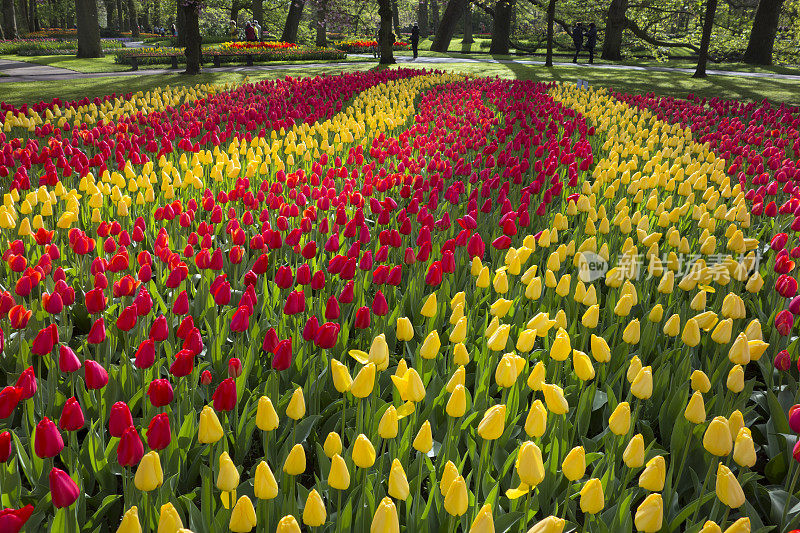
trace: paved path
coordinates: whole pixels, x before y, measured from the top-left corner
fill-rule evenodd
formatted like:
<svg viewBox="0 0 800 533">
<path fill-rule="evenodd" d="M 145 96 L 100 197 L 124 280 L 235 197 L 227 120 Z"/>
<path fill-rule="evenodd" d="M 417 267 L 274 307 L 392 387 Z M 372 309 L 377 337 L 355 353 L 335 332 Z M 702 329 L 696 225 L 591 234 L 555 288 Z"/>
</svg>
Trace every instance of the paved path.
<svg viewBox="0 0 800 533">
<path fill-rule="evenodd" d="M 93 73 L 81 73 L 65 69 L 34 64 L 0 59 L 0 72 L 7 75 L 0 77 L 0 84 L 11 82 L 60 81 L 78 79 L 164 74 L 179 74 L 181 70 L 163 68 L 159 69 L 141 69 L 137 71 L 128 71 Z M 295 70 L 307 68 L 342 68 L 356 64 L 374 62 L 373 56 L 366 54 L 350 54 L 349 57 L 359 61 L 309 63 L 243 66 L 206 67 L 203 72 L 251 72 L 285 70 Z M 395 57 L 398 63 L 424 67 L 443 63 L 543 65 L 544 61 L 523 59 L 512 60 L 488 58 L 434 57 L 419 57 L 415 60 L 411 56 L 399 55 Z M 670 67 L 622 65 L 616 64 L 598 64 L 590 65 L 583 63 L 576 65 L 569 62 L 555 62 L 554 66 L 568 66 L 588 69 L 607 69 L 612 70 L 693 73 L 694 69 Z M 749 78 L 765 78 L 779 80 L 793 80 L 800 81 L 800 75 L 781 74 L 768 72 L 749 72 L 714 70 L 706 70 L 709 75 Z"/>
</svg>

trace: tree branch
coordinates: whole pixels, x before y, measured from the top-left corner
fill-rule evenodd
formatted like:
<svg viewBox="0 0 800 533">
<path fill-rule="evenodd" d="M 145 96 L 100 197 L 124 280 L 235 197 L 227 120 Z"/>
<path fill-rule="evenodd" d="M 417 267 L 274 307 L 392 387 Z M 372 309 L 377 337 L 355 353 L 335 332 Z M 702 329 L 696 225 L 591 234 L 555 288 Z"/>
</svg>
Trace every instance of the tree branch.
<svg viewBox="0 0 800 533">
<path fill-rule="evenodd" d="M 626 17 L 625 19 L 626 29 L 630 30 L 635 36 L 648 43 L 660 47 L 683 47 L 688 48 L 696 52 L 699 52 L 699 47 L 689 42 L 675 42 L 663 41 L 650 35 L 644 30 L 638 26 L 636 22 Z"/>
<path fill-rule="evenodd" d="M 485 12 L 492 17 L 494 17 L 494 9 L 485 5 L 482 3 L 475 0 L 471 3 L 480 8 Z"/>
</svg>

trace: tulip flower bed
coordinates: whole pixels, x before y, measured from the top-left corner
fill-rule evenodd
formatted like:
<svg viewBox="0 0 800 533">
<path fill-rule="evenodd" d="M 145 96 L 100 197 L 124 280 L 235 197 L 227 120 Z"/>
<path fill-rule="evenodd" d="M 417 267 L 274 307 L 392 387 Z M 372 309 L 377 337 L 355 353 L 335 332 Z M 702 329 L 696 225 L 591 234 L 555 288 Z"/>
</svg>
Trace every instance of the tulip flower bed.
<svg viewBox="0 0 800 533">
<path fill-rule="evenodd" d="M 234 58 L 241 56 L 242 60 L 248 56 L 253 60 L 261 62 L 282 61 L 339 60 L 345 59 L 346 54 L 337 49 L 300 46 L 257 46 L 253 48 L 247 47 L 231 46 L 223 45 L 202 49 L 202 59 L 205 60 L 216 55 Z M 184 48 L 178 48 L 164 47 L 162 48 L 126 49 L 115 52 L 115 62 L 119 64 L 132 64 L 131 56 L 136 56 L 138 64 L 146 65 L 167 64 L 172 63 L 172 58 L 177 56 L 179 63 L 185 63 Z M 259 45 L 284 45 L 288 43 L 252 43 Z"/>
<path fill-rule="evenodd" d="M 377 47 L 377 41 L 373 40 L 358 40 L 354 41 L 345 41 L 336 43 L 336 47 L 344 52 L 353 53 L 363 53 L 372 51 L 373 49 Z M 397 40 L 393 45 L 393 50 L 396 51 L 408 50 L 411 44 Z"/>
<path fill-rule="evenodd" d="M 222 43 L 218 48 L 222 50 L 265 50 L 291 48 L 296 48 L 299 46 L 294 43 L 275 41 L 258 41 L 256 42 L 240 41 Z"/>
<path fill-rule="evenodd" d="M 77 39 L 37 38 L 39 39 L 18 39 L 14 40 L 0 41 L 0 54 L 12 54 L 28 56 L 51 55 L 64 55 L 75 54 L 77 50 Z M 101 39 L 101 45 L 105 53 L 125 48 L 121 41 L 113 39 Z"/>
<path fill-rule="evenodd" d="M 799 526 L 800 418 L 795 315 L 800 313 L 796 274 L 799 190 L 798 109 L 719 102 L 663 100 L 567 86 L 400 69 L 222 87 L 204 85 L 74 102 L 57 101 L 18 108 L 0 103 L 1 250 L 0 322 L 0 531 L 280 531 L 358 531 L 701 532 L 789 531 Z"/>
</svg>

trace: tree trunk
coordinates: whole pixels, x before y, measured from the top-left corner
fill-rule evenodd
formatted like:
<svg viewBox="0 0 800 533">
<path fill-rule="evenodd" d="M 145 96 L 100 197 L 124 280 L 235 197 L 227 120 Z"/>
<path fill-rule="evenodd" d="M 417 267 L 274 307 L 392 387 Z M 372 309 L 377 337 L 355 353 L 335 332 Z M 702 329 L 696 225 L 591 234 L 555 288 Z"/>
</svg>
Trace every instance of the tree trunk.
<svg viewBox="0 0 800 533">
<path fill-rule="evenodd" d="M 15 13 L 17 33 L 18 38 L 23 29 L 28 32 L 32 31 L 32 26 L 29 22 L 28 11 L 29 7 L 26 0 L 20 0 L 18 4 L 15 7 Z"/>
<path fill-rule="evenodd" d="M 429 31 L 431 34 L 435 34 L 437 30 L 440 21 L 439 16 L 439 11 L 438 0 L 430 0 L 429 7 L 429 15 L 430 19 L 429 26 Z"/>
<path fill-rule="evenodd" d="M 319 0 L 316 18 L 316 38 L 315 45 L 318 47 L 327 47 L 327 33 L 326 29 L 327 7 L 328 0 Z"/>
<path fill-rule="evenodd" d="M 104 0 L 105 7 L 106 13 L 106 28 L 110 30 L 113 26 L 113 16 L 114 12 L 115 2 L 106 0 Z"/>
<path fill-rule="evenodd" d="M 695 78 L 706 78 L 706 66 L 708 58 L 708 53 L 717 5 L 717 0 L 707 0 L 703 24 L 703 30 L 699 55 L 696 71 L 693 76 Z"/>
<path fill-rule="evenodd" d="M 29 0 L 30 12 L 29 21 L 32 31 L 40 31 L 41 29 L 40 23 L 38 15 L 38 5 L 36 0 Z"/>
<path fill-rule="evenodd" d="M 447 52 L 450 43 L 455 32 L 456 26 L 464 12 L 468 0 L 449 0 L 442 16 L 442 19 L 436 32 L 431 48 L 432 51 L 443 52 Z"/>
<path fill-rule="evenodd" d="M 96 0 L 75 0 L 75 9 L 77 21 L 77 37 L 78 43 L 77 58 L 97 58 L 103 56 L 100 37 Z"/>
<path fill-rule="evenodd" d="M 139 38 L 139 29 L 138 18 L 136 8 L 133 0 L 127 0 L 127 4 L 130 23 L 131 38 Z"/>
<path fill-rule="evenodd" d="M 56 9 L 56 2 L 53 0 L 49 0 L 48 3 L 49 13 L 49 17 L 48 21 L 49 27 L 58 27 Z"/>
<path fill-rule="evenodd" d="M 183 12 L 183 16 L 185 24 L 185 36 L 186 46 L 185 50 L 186 62 L 186 69 L 185 73 L 190 75 L 199 74 L 200 70 L 200 62 L 201 40 L 199 29 L 199 5 L 194 2 L 188 5 L 179 5 L 179 10 Z"/>
<path fill-rule="evenodd" d="M 187 27 L 186 23 L 185 10 L 181 8 L 178 3 L 178 8 L 176 14 L 176 23 L 177 35 L 176 46 L 181 47 L 186 46 L 186 39 Z"/>
<path fill-rule="evenodd" d="M 142 7 L 142 26 L 140 29 L 146 32 L 151 32 L 150 15 L 150 1 L 144 0 Z"/>
<path fill-rule="evenodd" d="M 3 0 L 3 22 L 5 38 L 10 39 L 14 39 L 18 38 L 14 0 Z"/>
<path fill-rule="evenodd" d="M 296 43 L 299 25 L 302 16 L 305 0 L 291 0 L 290 6 L 281 39 L 282 42 Z"/>
<path fill-rule="evenodd" d="M 744 63 L 760 65 L 771 65 L 773 52 L 774 42 L 776 36 L 779 19 L 784 0 L 761 0 L 758 5 L 747 48 L 743 58 Z"/>
<path fill-rule="evenodd" d="M 395 41 L 395 37 L 392 31 L 392 13 L 390 0 L 379 0 L 379 14 L 380 18 L 379 39 L 379 44 L 381 55 L 379 63 L 386 65 L 395 63 L 393 55 L 393 46 Z"/>
<path fill-rule="evenodd" d="M 511 15 L 513 8 L 514 0 L 499 0 L 494 7 L 492 38 L 490 49 L 490 54 L 509 54 L 510 32 Z"/>
<path fill-rule="evenodd" d="M 555 10 L 556 6 L 556 0 L 549 0 L 547 12 L 547 50 L 545 66 L 552 67 L 553 65 L 553 49 L 554 27 Z"/>
<path fill-rule="evenodd" d="M 230 20 L 232 20 L 238 22 L 238 14 L 241 8 L 240 4 L 235 0 L 233 0 L 231 6 L 230 16 Z"/>
<path fill-rule="evenodd" d="M 252 5 L 251 7 L 253 15 L 254 20 L 258 22 L 259 25 L 263 27 L 264 23 L 263 10 L 263 0 L 252 0 Z"/>
<path fill-rule="evenodd" d="M 469 1 L 465 2 L 464 17 L 464 30 L 463 35 L 462 44 L 474 44 L 473 34 L 472 17 L 471 9 L 471 5 Z"/>
<path fill-rule="evenodd" d="M 123 11 L 122 0 L 116 0 L 117 25 L 117 30 L 122 33 L 123 30 Z"/>
<path fill-rule="evenodd" d="M 154 27 L 161 26 L 161 9 L 160 0 L 153 0 L 152 15 L 152 23 Z"/>
<path fill-rule="evenodd" d="M 393 23 L 395 32 L 399 38 L 401 32 L 399 15 L 398 0 L 391 0 L 392 14 Z"/>
<path fill-rule="evenodd" d="M 622 60 L 621 51 L 623 31 L 626 29 L 626 12 L 628 8 L 628 0 L 612 0 L 607 11 L 605 36 L 601 55 L 602 59 L 611 60 Z"/>
<path fill-rule="evenodd" d="M 428 23 L 428 7 L 427 0 L 420 0 L 418 5 L 417 18 L 417 22 L 419 30 L 421 40 L 426 38 L 430 35 Z"/>
</svg>

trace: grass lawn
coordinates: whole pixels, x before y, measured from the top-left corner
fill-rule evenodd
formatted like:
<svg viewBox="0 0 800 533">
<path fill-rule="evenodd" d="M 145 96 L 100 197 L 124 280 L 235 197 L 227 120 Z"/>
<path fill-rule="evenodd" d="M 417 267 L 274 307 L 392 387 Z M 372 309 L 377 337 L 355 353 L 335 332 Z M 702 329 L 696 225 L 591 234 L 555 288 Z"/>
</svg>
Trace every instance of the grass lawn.
<svg viewBox="0 0 800 533">
<path fill-rule="evenodd" d="M 797 90 L 797 81 L 723 76 L 711 76 L 703 80 L 697 80 L 684 73 L 649 71 L 629 71 L 593 68 L 584 66 L 567 66 L 550 68 L 512 62 L 495 64 L 447 63 L 427 65 L 428 68 L 479 75 L 528 80 L 573 82 L 577 79 L 586 79 L 593 87 L 606 87 L 630 93 L 651 93 L 684 97 L 691 93 L 703 96 L 750 101 L 759 101 L 766 98 L 774 102 L 800 105 L 800 94 Z M 63 82 L 5 83 L 0 85 L 2 99 L 13 104 L 31 103 L 59 97 L 67 100 L 85 96 L 93 97 L 108 94 L 151 90 L 160 86 L 192 85 L 200 83 L 240 83 L 247 79 L 251 81 L 276 77 L 330 74 L 374 68 L 374 62 L 353 62 L 350 66 L 290 68 L 285 70 L 232 72 L 206 72 L 193 78 L 179 74 L 141 75 L 71 80 L 68 85 Z M 402 67 L 414 66 L 406 63 Z"/>
<path fill-rule="evenodd" d="M 67 69 L 83 73 L 116 72 L 130 70 L 130 67 L 126 65 L 121 65 L 114 63 L 114 54 L 106 54 L 103 58 L 84 59 L 80 59 L 70 55 L 33 56 L 3 55 L 0 58 L 31 63 Z"/>
</svg>

